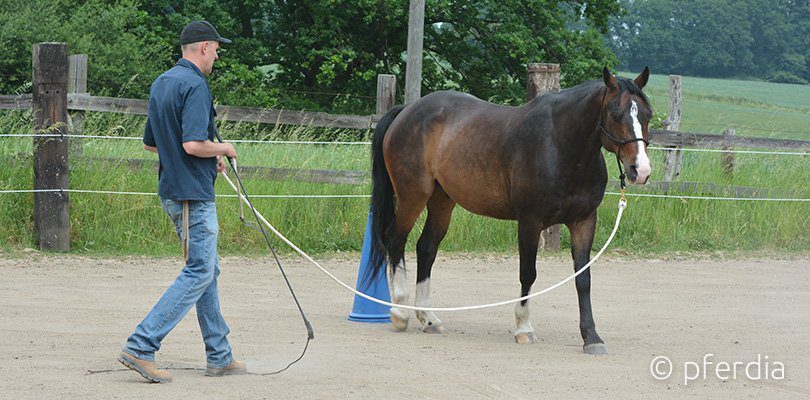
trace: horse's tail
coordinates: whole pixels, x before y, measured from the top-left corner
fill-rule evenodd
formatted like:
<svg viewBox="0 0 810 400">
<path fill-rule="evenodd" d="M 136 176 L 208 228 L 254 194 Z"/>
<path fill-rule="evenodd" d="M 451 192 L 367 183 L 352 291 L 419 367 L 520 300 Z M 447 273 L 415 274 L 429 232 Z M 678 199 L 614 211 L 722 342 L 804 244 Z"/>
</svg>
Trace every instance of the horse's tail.
<svg viewBox="0 0 810 400">
<path fill-rule="evenodd" d="M 396 106 L 383 115 L 377 124 L 373 134 L 372 143 L 372 184 L 371 207 L 372 216 L 371 231 L 371 243 L 369 257 L 369 267 L 366 271 L 365 281 L 367 285 L 374 281 L 383 271 L 387 252 L 385 244 L 385 233 L 394 222 L 396 213 L 395 194 L 391 180 L 385 165 L 383 150 L 383 143 L 386 132 L 393 121 L 406 106 Z"/>
</svg>

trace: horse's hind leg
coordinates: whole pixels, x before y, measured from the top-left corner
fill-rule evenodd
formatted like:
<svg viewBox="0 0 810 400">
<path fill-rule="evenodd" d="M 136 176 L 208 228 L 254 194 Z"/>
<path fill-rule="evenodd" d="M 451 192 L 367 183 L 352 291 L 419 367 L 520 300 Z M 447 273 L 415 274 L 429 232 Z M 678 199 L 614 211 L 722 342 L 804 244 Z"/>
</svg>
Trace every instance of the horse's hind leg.
<svg viewBox="0 0 810 400">
<path fill-rule="evenodd" d="M 607 350 L 602 340 L 597 333 L 592 313 L 590 291 L 591 282 L 590 269 L 576 277 L 576 286 L 578 297 L 580 316 L 580 325 L 581 335 L 584 341 L 583 349 L 586 354 L 606 354 Z M 575 271 L 579 271 L 590 260 L 590 252 L 593 242 L 597 218 L 595 212 L 584 220 L 568 225 L 571 234 L 572 256 L 574 263 Z"/>
<path fill-rule="evenodd" d="M 428 213 L 424 229 L 417 243 L 417 265 L 416 294 L 415 305 L 419 307 L 430 307 L 430 280 L 431 270 L 436 257 L 439 245 L 446 234 L 455 204 L 437 183 L 436 188 L 427 205 Z M 416 311 L 416 315 L 421 324 L 423 332 L 440 333 L 444 331 L 442 321 L 431 311 Z"/>
<path fill-rule="evenodd" d="M 388 265 L 388 272 L 389 286 L 392 302 L 398 304 L 404 304 L 408 303 L 409 293 L 406 278 L 406 271 L 404 259 L 404 251 L 407 238 L 416 220 L 423 209 L 430 194 L 422 196 L 415 196 L 411 194 L 407 197 L 397 197 L 397 211 L 395 221 L 386 233 L 387 241 L 386 247 L 389 256 Z M 404 309 L 393 307 L 390 310 L 390 318 L 395 329 L 401 331 L 407 328 L 409 313 Z"/>
<path fill-rule="evenodd" d="M 520 266 L 521 297 L 528 295 L 535 280 L 537 275 L 536 270 L 536 259 L 539 242 L 540 234 L 542 227 L 539 222 L 531 220 L 520 220 L 518 224 L 518 238 L 519 244 Z M 537 340 L 530 319 L 530 313 L 527 299 L 518 303 L 515 308 L 516 328 L 514 333 L 516 342 L 522 344 L 534 343 Z"/>
</svg>

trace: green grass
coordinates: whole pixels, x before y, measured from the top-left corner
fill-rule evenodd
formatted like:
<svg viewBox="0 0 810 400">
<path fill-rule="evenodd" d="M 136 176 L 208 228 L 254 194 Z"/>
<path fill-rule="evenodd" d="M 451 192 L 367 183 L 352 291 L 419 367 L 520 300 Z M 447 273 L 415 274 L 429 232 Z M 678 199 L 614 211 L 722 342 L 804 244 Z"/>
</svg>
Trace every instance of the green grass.
<svg viewBox="0 0 810 400">
<path fill-rule="evenodd" d="M 810 203 L 705 201 L 631 197 L 627 212 L 611 251 L 642 255 L 677 252 L 756 251 L 803 253 L 810 247 Z M 709 129 L 721 121 L 737 121 L 738 134 L 810 140 L 810 133 L 793 133 L 809 129 L 806 107 L 809 93 L 801 86 L 684 78 L 685 103 L 684 124 L 701 124 L 694 131 L 720 132 L 723 128 Z M 168 218 L 162 213 L 157 196 L 132 196 L 71 193 L 71 250 L 77 253 L 123 255 L 170 255 L 179 253 L 179 246 Z M 313 253 L 360 250 L 368 209 L 367 198 L 343 199 L 255 199 L 256 206 L 274 225 L 302 248 Z M 810 198 L 810 156 L 737 155 L 734 175 L 726 178 L 720 168 L 720 154 L 685 152 L 683 173 L 677 180 L 760 188 L 778 195 L 787 192 L 793 197 Z M 132 167 L 122 160 L 132 158 L 156 160 L 156 155 L 143 151 L 140 141 L 82 140 L 81 155 L 71 154 L 70 188 L 118 191 L 156 192 L 157 176 L 151 165 Z M 370 169 L 368 146 L 238 144 L 240 166 L 366 171 Z M 441 251 L 517 253 L 516 223 L 475 216 L 458 207 Z M 15 251 L 34 246 L 32 215 L 33 194 L 1 194 L 0 205 L 0 251 Z M 218 199 L 221 254 L 266 255 L 262 236 L 239 221 L 236 198 Z M 311 139 L 323 135 L 336 140 L 364 140 L 368 132 L 271 127 L 247 124 L 223 124 L 220 129 L 227 138 L 276 139 Z M 27 138 L 0 138 L 0 149 L 7 164 L 0 171 L 0 189 L 32 188 L 32 141 Z M 369 184 L 343 185 L 248 179 L 244 182 L 252 194 L 368 194 Z M 85 133 L 138 136 L 142 128 L 143 117 L 88 112 Z M 594 247 L 600 247 L 610 231 L 616 214 L 616 196 L 608 195 L 600 208 L 600 218 Z M 0 132 L 30 132 L 30 112 L 0 111 Z M 659 111 L 666 110 L 666 76 L 653 76 L 648 92 Z M 660 179 L 661 151 L 651 152 L 655 170 L 652 180 Z M 612 154 L 605 154 L 611 179 L 617 175 Z M 217 194 L 233 194 L 221 177 L 216 186 Z M 408 243 L 412 251 L 422 223 L 420 219 Z M 744 130 L 741 126 L 753 126 L 758 120 L 766 131 Z M 718 191 L 689 194 L 724 196 L 734 193 Z M 563 229 L 563 246 L 570 244 L 567 229 Z M 275 241 L 284 253 L 291 250 Z M 97 161 L 100 156 L 112 161 Z"/>
<path fill-rule="evenodd" d="M 638 198 L 630 197 L 630 206 L 613 248 L 635 253 L 651 253 L 679 251 L 752 250 L 780 250 L 797 251 L 809 248 L 810 205 L 803 203 L 716 202 L 709 201 Z M 72 193 L 71 198 L 71 240 L 75 252 L 168 255 L 178 251 L 169 220 L 163 215 L 156 197 Z M 255 199 L 256 207 L 295 243 L 311 252 L 359 251 L 369 203 L 366 198 L 354 199 Z M 783 158 L 776 156 L 738 155 L 734 177 L 725 179 L 719 169 L 719 154 L 686 153 L 682 179 L 775 190 L 792 189 L 799 196 L 810 197 L 810 160 L 806 157 Z M 239 145 L 242 164 L 280 167 L 353 169 L 359 170 L 368 166 L 368 148 L 364 146 L 335 146 L 265 145 Z M 479 217 L 457 208 L 443 251 L 516 252 L 516 223 Z M 77 162 L 72 163 L 71 187 L 75 189 L 150 192 L 157 191 L 153 167 L 132 168 L 123 163 Z M 2 247 L 8 249 L 34 246 L 31 230 L 32 194 L 13 194 L 0 196 L 0 207 L 5 210 L 0 221 L 0 236 L 7 238 Z M 259 234 L 239 223 L 236 199 L 218 199 L 221 228 L 221 250 L 223 254 L 263 254 L 265 250 Z M 252 194 L 367 194 L 369 185 L 341 185 L 267 181 L 248 178 L 245 182 Z M 0 171 L 3 188 L 32 187 L 30 144 L 27 140 L 3 141 L 3 154 L 16 154 L 9 168 Z M 87 141 L 84 156 L 155 158 L 141 149 L 138 141 Z M 608 196 L 600 209 L 597 245 L 608 236 L 616 212 L 616 196 Z M 220 177 L 216 189 L 219 194 L 232 194 L 230 189 Z M 421 229 L 421 220 L 409 241 L 411 250 Z M 662 155 L 656 151 L 653 162 L 660 163 Z M 612 164 L 608 162 L 611 176 L 617 175 Z M 564 229 L 563 245 L 570 243 Z"/>
<path fill-rule="evenodd" d="M 680 130 L 689 132 L 722 133 L 726 127 L 736 128 L 737 135 L 789 139 L 810 140 L 810 85 L 780 84 L 755 81 L 727 80 L 683 77 L 682 82 L 683 106 Z M 667 114 L 669 106 L 669 75 L 651 75 L 650 81 L 644 91 L 649 97 L 657 113 Z M 622 72 L 620 75 L 633 78 L 638 74 Z"/>
</svg>

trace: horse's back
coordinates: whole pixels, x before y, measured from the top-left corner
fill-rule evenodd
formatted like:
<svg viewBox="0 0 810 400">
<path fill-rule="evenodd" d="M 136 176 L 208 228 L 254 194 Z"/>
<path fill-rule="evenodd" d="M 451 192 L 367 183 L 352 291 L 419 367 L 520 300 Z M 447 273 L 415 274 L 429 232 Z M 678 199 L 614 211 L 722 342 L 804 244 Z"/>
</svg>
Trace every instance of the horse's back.
<svg viewBox="0 0 810 400">
<path fill-rule="evenodd" d="M 386 163 L 399 196 L 414 194 L 423 196 L 433 192 L 436 181 L 452 200 L 474 213 L 505 219 L 514 218 L 508 195 L 508 175 L 509 165 L 505 164 L 503 151 L 509 127 L 519 117 L 520 109 L 492 104 L 470 95 L 453 91 L 443 91 L 429 94 L 405 108 L 391 125 L 384 143 Z"/>
</svg>

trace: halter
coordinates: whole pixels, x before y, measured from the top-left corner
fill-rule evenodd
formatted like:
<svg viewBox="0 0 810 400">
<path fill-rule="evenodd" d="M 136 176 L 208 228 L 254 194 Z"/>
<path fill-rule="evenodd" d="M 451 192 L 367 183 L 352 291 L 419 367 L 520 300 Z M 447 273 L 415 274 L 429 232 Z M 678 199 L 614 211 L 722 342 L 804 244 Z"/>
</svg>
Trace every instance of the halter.
<svg viewBox="0 0 810 400">
<path fill-rule="evenodd" d="M 649 142 L 643 138 L 634 138 L 622 140 L 617 138 L 607 131 L 602 122 L 607 103 L 607 92 L 603 95 L 602 104 L 602 108 L 600 111 L 600 117 L 598 127 L 605 136 L 617 145 L 616 157 L 620 175 L 619 175 L 622 197 L 623 199 L 626 186 L 625 180 L 626 176 L 621 163 L 620 154 L 621 147 L 626 144 L 640 141 L 644 142 L 649 147 Z"/>
<path fill-rule="evenodd" d="M 644 142 L 649 147 L 649 142 L 643 138 L 634 138 L 622 140 L 617 138 L 608 132 L 605 128 L 600 120 L 598 127 L 605 136 L 617 145 L 616 159 L 620 174 L 619 176 L 621 189 L 623 193 L 625 191 L 626 185 L 625 181 L 626 175 L 623 169 L 620 157 L 621 146 L 631 143 L 635 142 L 640 141 Z"/>
</svg>

